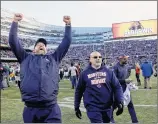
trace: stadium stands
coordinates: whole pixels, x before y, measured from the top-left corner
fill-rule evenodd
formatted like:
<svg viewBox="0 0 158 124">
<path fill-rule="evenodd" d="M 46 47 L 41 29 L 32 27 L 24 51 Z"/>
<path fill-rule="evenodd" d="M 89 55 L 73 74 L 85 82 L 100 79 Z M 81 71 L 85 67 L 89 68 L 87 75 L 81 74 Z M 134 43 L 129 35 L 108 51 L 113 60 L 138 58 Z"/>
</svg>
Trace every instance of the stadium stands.
<svg viewBox="0 0 158 124">
<path fill-rule="evenodd" d="M 106 61 L 108 65 L 117 61 L 117 58 L 120 54 L 125 53 L 130 57 L 129 64 L 133 67 L 135 62 L 139 62 L 140 63 L 146 58 L 154 63 L 156 62 L 157 55 L 156 50 L 157 52 L 157 38 L 155 39 L 142 39 L 144 40 L 134 39 L 130 40 L 126 39 L 121 39 L 117 41 L 115 40 L 110 40 L 112 37 L 112 33 L 111 28 L 107 27 L 98 28 L 96 27 L 73 27 L 72 30 L 72 44 L 62 63 L 64 65 L 65 65 L 71 62 L 70 61 L 74 60 L 82 62 L 83 65 L 86 65 L 88 63 L 87 58 L 88 60 L 88 55 L 93 51 L 98 51 L 107 59 Z M 18 33 L 19 35 L 19 39 L 21 43 L 24 48 L 31 48 L 34 44 L 36 40 L 40 37 L 47 39 L 48 43 L 51 44 L 58 45 L 61 41 L 63 37 L 64 31 L 64 27 L 61 26 L 49 25 L 41 23 L 31 18 L 25 18 L 19 25 L 19 29 Z M 12 12 L 1 9 L 2 13 L 1 22 L 1 44 L 6 45 L 8 45 L 8 34 L 11 22 L 10 18 L 13 14 Z M 1 50 L 1 57 L 8 58 L 15 58 L 14 54 L 11 51 L 7 50 Z M 50 48 L 49 47 L 48 52 L 53 52 L 55 48 Z"/>
</svg>

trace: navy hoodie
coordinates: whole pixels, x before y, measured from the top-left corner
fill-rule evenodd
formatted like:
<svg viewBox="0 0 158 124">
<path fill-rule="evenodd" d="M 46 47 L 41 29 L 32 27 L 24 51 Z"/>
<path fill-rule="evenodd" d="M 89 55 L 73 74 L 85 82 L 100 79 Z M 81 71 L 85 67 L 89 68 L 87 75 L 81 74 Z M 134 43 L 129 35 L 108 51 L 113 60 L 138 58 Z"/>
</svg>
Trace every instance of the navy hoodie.
<svg viewBox="0 0 158 124">
<path fill-rule="evenodd" d="M 20 75 L 21 83 L 20 88 L 22 96 L 22 100 L 24 101 L 27 106 L 34 106 L 38 107 L 43 106 L 48 106 L 57 103 L 58 85 L 59 80 L 58 76 L 59 68 L 59 64 L 60 62 L 67 52 L 71 42 L 71 26 L 66 26 L 65 29 L 65 34 L 63 39 L 61 43 L 55 51 L 55 52 L 51 54 L 41 55 L 36 55 L 31 53 L 27 53 L 22 46 L 17 37 L 18 23 L 14 22 L 13 22 L 11 26 L 10 32 L 9 35 L 9 42 L 11 49 L 17 58 L 19 63 L 20 63 Z"/>
<path fill-rule="evenodd" d="M 74 100 L 75 109 L 80 107 L 80 104 L 82 96 L 83 96 L 84 105 L 88 112 L 89 111 L 104 111 L 111 108 L 111 106 L 113 103 L 113 94 L 115 97 L 115 101 L 118 102 L 122 102 L 123 100 L 123 93 L 122 88 L 120 84 L 113 71 L 110 70 L 103 66 L 97 70 L 91 67 L 91 65 L 89 65 L 89 67 L 82 72 L 79 78 L 79 80 L 75 93 L 75 102 Z"/>
</svg>

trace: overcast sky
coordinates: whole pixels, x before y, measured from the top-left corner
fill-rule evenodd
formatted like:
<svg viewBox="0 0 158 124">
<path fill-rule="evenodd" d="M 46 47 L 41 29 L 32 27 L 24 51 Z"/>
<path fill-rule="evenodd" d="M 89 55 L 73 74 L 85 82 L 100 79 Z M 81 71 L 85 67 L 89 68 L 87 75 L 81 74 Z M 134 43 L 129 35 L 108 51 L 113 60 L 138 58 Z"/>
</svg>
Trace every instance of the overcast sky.
<svg viewBox="0 0 158 124">
<path fill-rule="evenodd" d="M 65 1 L 1 1 L 1 8 L 8 9 L 14 12 L 16 12 L 24 14 L 24 16 L 32 17 L 42 22 L 54 25 L 58 25 L 63 26 L 64 24 L 62 20 L 63 16 L 67 15 L 71 16 L 72 20 L 72 25 L 76 27 L 111 27 L 113 22 L 114 23 L 125 22 L 131 21 L 142 20 L 153 19 L 157 19 L 157 1 L 116 1 Z"/>
</svg>

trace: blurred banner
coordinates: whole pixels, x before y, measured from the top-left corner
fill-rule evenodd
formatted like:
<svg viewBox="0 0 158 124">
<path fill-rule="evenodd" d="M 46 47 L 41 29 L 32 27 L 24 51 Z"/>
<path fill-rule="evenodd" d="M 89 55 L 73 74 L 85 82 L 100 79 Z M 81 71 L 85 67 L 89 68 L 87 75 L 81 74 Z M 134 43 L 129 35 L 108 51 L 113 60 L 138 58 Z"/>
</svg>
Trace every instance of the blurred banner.
<svg viewBox="0 0 158 124">
<path fill-rule="evenodd" d="M 120 23 L 116 23 L 112 24 L 113 39 L 114 38 L 121 38 L 125 37 L 140 36 L 155 35 L 157 34 L 157 19 L 151 19 L 153 20 L 148 20 L 136 21 L 130 22 Z"/>
</svg>

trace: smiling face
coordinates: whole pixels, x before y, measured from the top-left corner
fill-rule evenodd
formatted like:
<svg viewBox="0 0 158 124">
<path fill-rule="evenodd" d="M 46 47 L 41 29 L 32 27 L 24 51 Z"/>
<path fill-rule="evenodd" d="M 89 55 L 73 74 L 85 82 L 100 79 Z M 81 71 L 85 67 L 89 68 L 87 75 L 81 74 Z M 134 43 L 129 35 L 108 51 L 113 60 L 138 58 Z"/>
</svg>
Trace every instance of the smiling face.
<svg viewBox="0 0 158 124">
<path fill-rule="evenodd" d="M 47 52 L 47 50 L 45 44 L 41 42 L 40 42 L 38 43 L 37 43 L 34 49 L 34 53 L 37 54 L 41 54 L 45 55 Z"/>
<path fill-rule="evenodd" d="M 100 68 L 102 63 L 102 57 L 100 53 L 98 52 L 92 52 L 90 55 L 90 62 L 92 66 L 92 67 L 96 68 Z"/>
</svg>

